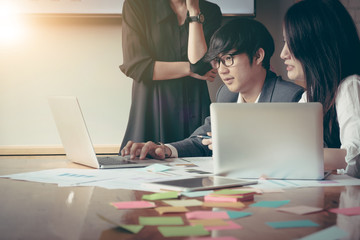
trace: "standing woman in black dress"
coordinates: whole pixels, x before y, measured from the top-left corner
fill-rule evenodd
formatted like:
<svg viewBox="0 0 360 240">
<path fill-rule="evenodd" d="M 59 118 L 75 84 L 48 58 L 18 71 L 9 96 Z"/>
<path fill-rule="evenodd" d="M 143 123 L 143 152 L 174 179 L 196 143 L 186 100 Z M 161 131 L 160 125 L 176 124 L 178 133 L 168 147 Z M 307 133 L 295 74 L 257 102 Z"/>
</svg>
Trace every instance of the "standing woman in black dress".
<svg viewBox="0 0 360 240">
<path fill-rule="evenodd" d="M 207 81 L 213 81 L 216 75 L 216 71 L 211 69 L 210 65 L 201 61 L 207 50 L 207 45 L 212 35 L 221 24 L 222 15 L 219 7 L 215 4 L 202 0 L 126 0 L 123 5 L 122 30 L 123 63 L 120 67 L 121 71 L 133 80 L 131 109 L 127 129 L 122 143 L 121 150 L 129 141 L 142 142 L 150 141 L 157 142 L 173 142 L 187 138 L 199 126 L 209 114 L 210 99 L 207 86 Z"/>
</svg>

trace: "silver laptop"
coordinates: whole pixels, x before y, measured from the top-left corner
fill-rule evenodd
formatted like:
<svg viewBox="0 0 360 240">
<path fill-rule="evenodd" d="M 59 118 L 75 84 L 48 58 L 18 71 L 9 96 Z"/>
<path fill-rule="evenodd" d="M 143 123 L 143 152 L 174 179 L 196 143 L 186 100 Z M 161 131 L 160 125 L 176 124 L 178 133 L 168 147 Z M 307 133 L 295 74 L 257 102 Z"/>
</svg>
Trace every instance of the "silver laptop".
<svg viewBox="0 0 360 240">
<path fill-rule="evenodd" d="M 130 160 L 128 155 L 124 157 L 120 156 L 101 156 L 103 157 L 96 156 L 86 125 L 79 103 L 76 97 L 70 96 L 55 96 L 49 98 L 49 103 L 62 143 L 64 147 L 67 158 L 73 162 L 95 168 L 119 168 L 140 167 L 144 167 L 156 163 L 167 164 L 168 159 L 166 161 L 150 159 L 142 160 Z"/>
<path fill-rule="evenodd" d="M 322 105 L 318 103 L 250 103 L 243 104 L 231 103 L 212 103 L 211 108 L 211 120 L 213 144 L 214 174 L 240 178 L 261 178 L 259 177 L 278 179 L 324 179 L 323 134 Z"/>
</svg>

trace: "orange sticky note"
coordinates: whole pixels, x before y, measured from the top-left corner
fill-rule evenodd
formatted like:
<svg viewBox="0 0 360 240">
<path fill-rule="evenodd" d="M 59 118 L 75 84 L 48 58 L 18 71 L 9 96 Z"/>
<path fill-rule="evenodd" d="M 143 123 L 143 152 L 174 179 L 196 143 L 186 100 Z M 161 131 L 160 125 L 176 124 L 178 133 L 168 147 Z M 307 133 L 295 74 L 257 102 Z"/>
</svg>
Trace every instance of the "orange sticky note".
<svg viewBox="0 0 360 240">
<path fill-rule="evenodd" d="M 202 206 L 207 207 L 217 207 L 222 208 L 220 207 L 227 208 L 243 208 L 246 206 L 243 203 L 239 202 L 233 202 L 235 203 L 231 202 L 204 202 Z"/>
</svg>

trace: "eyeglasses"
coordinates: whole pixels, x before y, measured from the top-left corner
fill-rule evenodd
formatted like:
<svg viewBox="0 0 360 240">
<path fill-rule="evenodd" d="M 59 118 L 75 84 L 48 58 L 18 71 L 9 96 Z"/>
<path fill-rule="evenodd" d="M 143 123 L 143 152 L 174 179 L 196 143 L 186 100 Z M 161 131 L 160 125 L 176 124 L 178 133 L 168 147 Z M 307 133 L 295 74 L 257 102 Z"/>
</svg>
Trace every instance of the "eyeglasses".
<svg viewBox="0 0 360 240">
<path fill-rule="evenodd" d="M 233 65 L 234 61 L 233 56 L 237 55 L 240 53 L 236 52 L 235 53 L 223 55 L 223 56 L 219 58 L 219 57 L 214 58 L 210 63 L 214 69 L 218 69 L 220 66 L 220 61 L 227 67 L 229 67 Z"/>
</svg>

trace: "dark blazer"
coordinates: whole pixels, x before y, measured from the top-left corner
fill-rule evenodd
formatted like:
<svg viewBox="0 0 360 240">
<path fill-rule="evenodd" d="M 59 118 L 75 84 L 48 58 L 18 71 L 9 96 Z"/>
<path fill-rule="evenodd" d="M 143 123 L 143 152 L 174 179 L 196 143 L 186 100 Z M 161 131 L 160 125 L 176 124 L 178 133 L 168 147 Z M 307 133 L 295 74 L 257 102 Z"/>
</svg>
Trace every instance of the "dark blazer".
<svg viewBox="0 0 360 240">
<path fill-rule="evenodd" d="M 274 72 L 268 71 L 261 94 L 258 102 L 298 102 L 303 94 L 304 90 L 301 86 L 295 84 L 288 81 L 284 81 L 280 76 L 276 76 Z M 206 146 L 201 143 L 202 140 L 196 137 L 196 135 L 206 135 L 207 132 L 211 132 L 211 128 L 210 115 L 205 120 L 204 124 L 195 130 L 190 137 L 183 140 L 171 143 L 170 144 L 176 148 L 178 152 L 178 157 L 187 157 L 208 156 L 212 156 L 212 151 Z M 216 97 L 216 102 L 237 102 L 239 93 L 234 93 L 228 90 L 228 88 L 223 84 L 217 92 Z"/>
</svg>

